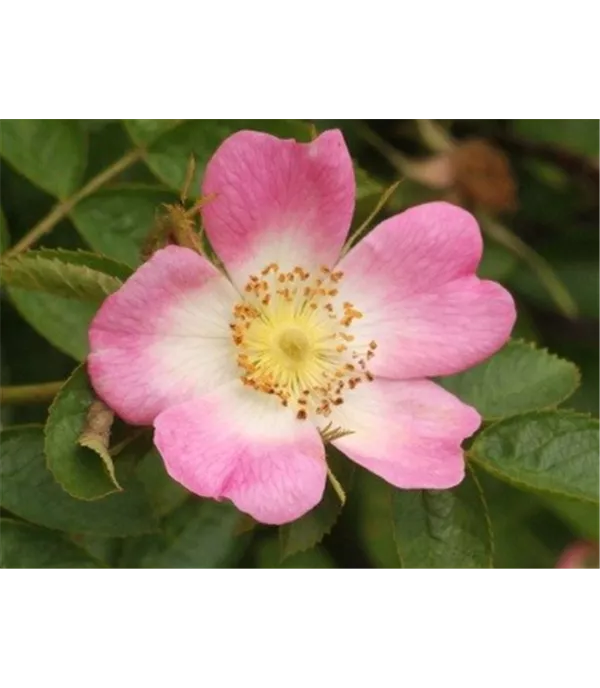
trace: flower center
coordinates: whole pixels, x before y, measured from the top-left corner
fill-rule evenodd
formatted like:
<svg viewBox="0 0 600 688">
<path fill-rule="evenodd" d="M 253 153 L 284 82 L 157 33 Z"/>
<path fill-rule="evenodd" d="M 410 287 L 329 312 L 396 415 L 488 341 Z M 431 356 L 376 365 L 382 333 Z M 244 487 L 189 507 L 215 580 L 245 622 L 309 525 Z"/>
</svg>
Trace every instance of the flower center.
<svg viewBox="0 0 600 688">
<path fill-rule="evenodd" d="M 351 332 L 353 323 L 364 316 L 353 304 L 337 300 L 339 283 L 343 278 L 343 273 L 322 266 L 316 276 L 298 266 L 288 273 L 281 271 L 277 264 L 272 263 L 263 269 L 259 275 L 251 275 L 243 290 L 244 299 L 235 305 L 230 326 L 234 343 L 238 349 L 237 362 L 241 370 L 240 379 L 244 385 L 279 398 L 283 405 L 294 407 L 300 420 L 312 413 L 329 417 L 332 407 L 344 403 L 344 394 L 361 383 L 374 379 L 367 369 L 367 363 L 374 355 L 377 345 L 375 341 L 359 343 Z"/>
<path fill-rule="evenodd" d="M 311 349 L 309 339 L 303 331 L 297 328 L 291 328 L 283 331 L 278 340 L 278 345 L 282 352 L 290 359 L 290 363 L 297 364 L 305 360 L 309 354 Z"/>
</svg>

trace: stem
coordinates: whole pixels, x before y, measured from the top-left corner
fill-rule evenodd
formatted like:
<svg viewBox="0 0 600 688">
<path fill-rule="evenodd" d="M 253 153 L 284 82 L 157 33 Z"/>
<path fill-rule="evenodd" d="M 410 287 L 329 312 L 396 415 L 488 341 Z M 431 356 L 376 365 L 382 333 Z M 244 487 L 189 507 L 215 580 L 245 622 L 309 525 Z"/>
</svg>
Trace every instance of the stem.
<svg viewBox="0 0 600 688">
<path fill-rule="evenodd" d="M 454 147 L 452 139 L 448 132 L 439 124 L 431 120 L 423 119 L 425 120 L 416 120 L 417 127 L 420 135 L 423 141 L 431 151 L 438 153 L 448 153 L 452 151 Z"/>
<path fill-rule="evenodd" d="M 577 316 L 578 308 L 577 304 L 563 283 L 555 274 L 549 262 L 523 241 L 523 240 L 501 224 L 483 213 L 479 213 L 478 218 L 480 219 L 483 232 L 497 243 L 505 247 L 526 264 L 545 287 L 558 308 L 567 318 L 572 319 Z"/>
<path fill-rule="evenodd" d="M 342 255 L 344 255 L 352 246 L 384 207 L 403 180 L 398 180 L 385 190 L 373 210 L 365 220 L 351 235 L 342 249 Z"/>
<path fill-rule="evenodd" d="M 44 383 L 38 384 L 0 387 L 0 404 L 5 405 L 13 405 L 43 403 L 51 401 L 65 383 L 65 381 L 58 381 L 54 382 Z"/>
<path fill-rule="evenodd" d="M 110 454 L 111 458 L 115 457 L 119 454 L 130 444 L 141 436 L 145 432 L 147 428 L 136 428 L 126 437 L 119 443 L 110 449 Z"/>
<path fill-rule="evenodd" d="M 82 200 L 95 192 L 105 184 L 142 158 L 145 150 L 137 148 L 129 152 L 100 173 L 69 198 L 58 203 L 51 212 L 29 231 L 24 237 L 5 252 L 4 257 L 13 256 L 28 249 L 42 237 L 49 232 Z"/>
<path fill-rule="evenodd" d="M 355 126 L 360 136 L 384 157 L 393 166 L 402 174 L 406 173 L 407 158 L 403 155 L 393 146 L 386 141 L 367 125 L 361 122 L 357 122 Z"/>
</svg>

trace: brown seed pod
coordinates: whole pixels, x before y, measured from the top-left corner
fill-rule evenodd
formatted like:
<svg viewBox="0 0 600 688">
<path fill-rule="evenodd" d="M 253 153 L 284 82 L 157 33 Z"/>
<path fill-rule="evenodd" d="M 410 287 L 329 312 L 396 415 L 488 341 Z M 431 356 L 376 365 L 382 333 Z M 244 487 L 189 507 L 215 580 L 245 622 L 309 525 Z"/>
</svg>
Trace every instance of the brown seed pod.
<svg viewBox="0 0 600 688">
<path fill-rule="evenodd" d="M 517 208 L 517 189 L 508 158 L 504 152 L 487 141 L 482 139 L 472 139 L 459 143 L 450 154 L 450 161 L 453 171 L 455 189 L 468 205 L 483 206 L 493 211 L 509 211 Z"/>
</svg>

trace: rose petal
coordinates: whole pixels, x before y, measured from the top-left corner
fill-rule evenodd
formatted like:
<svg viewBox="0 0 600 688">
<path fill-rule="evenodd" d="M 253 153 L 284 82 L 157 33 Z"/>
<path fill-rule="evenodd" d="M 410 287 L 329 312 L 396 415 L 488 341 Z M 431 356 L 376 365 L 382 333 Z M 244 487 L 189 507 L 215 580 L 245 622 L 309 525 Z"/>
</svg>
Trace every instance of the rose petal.
<svg viewBox="0 0 600 688">
<path fill-rule="evenodd" d="M 377 379 L 370 383 L 362 383 L 354 390 L 347 393 L 343 404 L 326 420 L 335 426 L 349 430 L 353 433 L 335 441 L 335 445 L 352 460 L 398 487 L 410 489 L 444 489 L 458 484 L 464 477 L 464 462 L 461 442 L 475 432 L 481 423 L 477 412 L 435 384 L 426 380 L 400 381 Z"/>
<path fill-rule="evenodd" d="M 235 351 L 229 327 L 233 303 L 240 298 L 232 286 L 208 261 L 189 249 L 171 246 L 155 253 L 117 292 L 106 299 L 93 321 L 89 333 L 91 353 L 88 359 L 88 368 L 92 384 L 100 397 L 127 422 L 138 424 L 151 424 L 159 413 L 170 406 L 204 394 L 239 375 L 235 361 Z"/>
<path fill-rule="evenodd" d="M 318 504 L 323 495 L 327 472 L 322 441 L 314 425 L 296 419 L 293 413 L 265 394 L 243 388 L 240 383 L 223 387 L 207 396 L 164 411 L 155 421 L 155 442 L 172 477 L 194 493 L 204 497 L 229 499 L 242 511 L 265 524 L 280 524 L 297 519 Z"/>
<path fill-rule="evenodd" d="M 291 140 L 283 140 L 264 133 L 241 131 L 228 138 L 216 152 L 207 167 L 202 190 L 205 197 L 216 196 L 204 206 L 202 213 L 207 235 L 234 281 L 241 287 L 251 274 L 257 272 L 273 262 L 288 271 L 297 265 L 309 270 L 336 262 L 350 226 L 354 208 L 355 184 L 352 162 L 341 133 L 337 131 L 328 131 L 309 144 L 301 144 Z"/>
<path fill-rule="evenodd" d="M 446 203 L 430 203 L 411 209 L 380 224 L 341 261 L 339 267 L 344 273 L 338 300 L 351 302 L 364 315 L 351 326 L 357 342 L 365 346 L 373 339 L 379 347 L 369 369 L 377 375 L 398 379 L 415 378 L 450 374 L 466 369 L 495 353 L 508 339 L 516 318 L 514 302 L 509 293 L 496 283 L 480 280 L 474 275 L 482 252 L 482 238 L 475 219 L 466 211 Z"/>
</svg>

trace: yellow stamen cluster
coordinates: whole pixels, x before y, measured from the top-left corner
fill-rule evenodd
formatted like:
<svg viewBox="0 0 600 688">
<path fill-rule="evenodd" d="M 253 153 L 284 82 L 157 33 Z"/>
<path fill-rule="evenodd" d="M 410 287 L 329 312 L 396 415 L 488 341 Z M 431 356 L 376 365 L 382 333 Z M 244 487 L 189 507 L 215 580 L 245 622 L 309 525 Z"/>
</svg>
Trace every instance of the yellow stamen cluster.
<svg viewBox="0 0 600 688">
<path fill-rule="evenodd" d="M 282 271 L 276 263 L 270 263 L 258 274 L 250 276 L 242 291 L 244 300 L 235 305 L 230 326 L 234 343 L 238 349 L 237 362 L 242 372 L 240 381 L 248 387 L 278 397 L 283 405 L 295 408 L 298 419 L 306 419 L 312 413 L 329 417 L 333 407 L 343 404 L 345 392 L 374 379 L 367 367 L 378 345 L 374 341 L 357 346 L 350 331 L 354 322 L 364 316 L 351 302 L 337 303 L 338 285 L 344 276 L 342 271 L 321 267 L 315 276 L 298 265 L 289 272 Z"/>
</svg>

